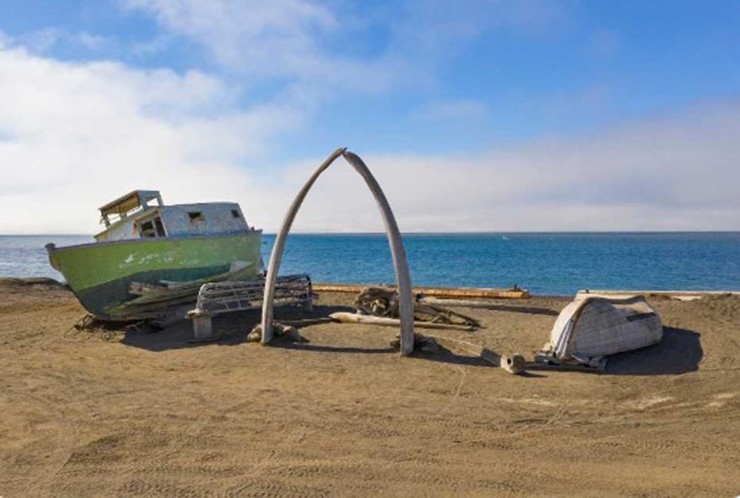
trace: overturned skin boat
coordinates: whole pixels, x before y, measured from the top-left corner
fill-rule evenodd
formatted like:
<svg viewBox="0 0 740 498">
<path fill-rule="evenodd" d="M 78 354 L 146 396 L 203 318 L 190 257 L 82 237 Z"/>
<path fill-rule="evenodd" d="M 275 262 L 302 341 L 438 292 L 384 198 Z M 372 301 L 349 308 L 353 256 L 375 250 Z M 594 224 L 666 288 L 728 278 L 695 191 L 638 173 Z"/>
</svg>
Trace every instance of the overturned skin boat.
<svg viewBox="0 0 740 498">
<path fill-rule="evenodd" d="M 159 191 L 136 190 L 100 208 L 102 222 L 106 228 L 94 237 L 96 242 L 64 247 L 46 246 L 52 267 L 61 272 L 70 287 L 88 312 L 102 320 L 133 320 L 157 317 L 165 308 L 194 301 L 201 284 L 215 281 L 257 279 L 263 271 L 261 256 L 261 231 L 248 226 L 238 203 L 209 203 L 164 205 Z"/>
<path fill-rule="evenodd" d="M 604 370 L 606 363 L 606 356 L 641 348 L 656 344 L 662 340 L 663 332 L 662 322 L 658 313 L 646 300 L 643 296 L 634 296 L 620 299 L 581 294 L 562 310 L 551 331 L 550 341 L 536 357 L 537 361 L 544 364 L 550 363 L 563 365 L 577 364 Z"/>
</svg>

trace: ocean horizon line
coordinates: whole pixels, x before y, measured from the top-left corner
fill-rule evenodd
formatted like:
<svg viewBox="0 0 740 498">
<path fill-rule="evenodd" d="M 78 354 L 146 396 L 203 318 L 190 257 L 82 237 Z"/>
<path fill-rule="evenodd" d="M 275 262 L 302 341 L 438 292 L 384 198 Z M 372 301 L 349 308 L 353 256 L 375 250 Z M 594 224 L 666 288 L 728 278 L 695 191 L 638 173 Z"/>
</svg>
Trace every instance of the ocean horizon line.
<svg viewBox="0 0 740 498">
<path fill-rule="evenodd" d="M 735 230 L 558 230 L 552 231 L 544 230 L 540 231 L 532 230 L 512 231 L 508 230 L 478 231 L 401 231 L 401 235 L 430 235 L 434 236 L 457 235 L 565 235 L 592 234 L 606 234 L 610 235 L 619 234 L 739 234 L 740 229 Z M 354 232 L 346 231 L 291 231 L 289 235 L 313 235 L 326 236 L 345 235 L 352 236 L 375 235 L 386 235 L 385 231 L 360 231 Z M 79 237 L 91 236 L 95 234 L 79 233 L 0 233 L 0 237 Z M 275 236 L 277 232 L 262 231 L 264 235 Z"/>
</svg>

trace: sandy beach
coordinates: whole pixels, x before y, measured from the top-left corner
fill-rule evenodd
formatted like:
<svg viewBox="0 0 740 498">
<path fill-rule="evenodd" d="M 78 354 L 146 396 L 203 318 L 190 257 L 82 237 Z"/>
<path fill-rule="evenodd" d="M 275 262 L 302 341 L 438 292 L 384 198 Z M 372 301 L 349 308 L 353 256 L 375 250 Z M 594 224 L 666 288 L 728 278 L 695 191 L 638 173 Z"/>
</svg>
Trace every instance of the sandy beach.
<svg viewBox="0 0 740 498">
<path fill-rule="evenodd" d="M 182 323 L 160 332 L 79 332 L 70 328 L 85 314 L 71 293 L 63 288 L 4 279 L 0 290 L 0 497 L 45 496 L 737 496 L 740 487 L 740 297 L 720 296 L 685 302 L 663 298 L 652 299 L 666 326 L 662 344 L 611 358 L 606 374 L 540 371 L 514 377 L 477 358 L 448 351 L 402 358 L 388 347 L 397 330 L 363 325 L 322 323 L 298 326 L 307 343 L 278 342 L 273 348 L 244 342 L 245 335 L 258 320 L 257 311 L 215 321 L 224 336 L 219 342 L 191 345 L 189 324 Z M 472 333 L 457 331 L 442 332 L 504 353 L 519 352 L 529 357 L 547 341 L 551 325 L 568 299 L 534 298 L 505 304 L 523 307 L 517 310 L 462 310 L 481 320 L 485 328 Z M 350 304 L 351 295 L 322 294 L 311 316 L 317 319 Z M 298 319 L 296 314 L 277 313 L 279 318 Z"/>
</svg>

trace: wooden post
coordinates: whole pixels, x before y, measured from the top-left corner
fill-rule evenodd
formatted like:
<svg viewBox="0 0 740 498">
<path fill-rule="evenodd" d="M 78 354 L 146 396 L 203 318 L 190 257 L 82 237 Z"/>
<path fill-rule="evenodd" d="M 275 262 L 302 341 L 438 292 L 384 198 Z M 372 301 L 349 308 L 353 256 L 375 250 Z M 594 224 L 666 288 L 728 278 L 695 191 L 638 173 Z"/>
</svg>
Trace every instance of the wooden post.
<svg viewBox="0 0 740 498">
<path fill-rule="evenodd" d="M 262 311 L 262 344 L 267 344 L 273 339 L 273 303 L 278 272 L 287 237 L 296 215 L 309 191 L 319 176 L 341 155 L 346 159 L 363 178 L 374 196 L 382 215 L 391 251 L 399 292 L 399 309 L 401 328 L 401 354 L 407 357 L 414 349 L 413 311 L 413 299 L 410 274 L 401 236 L 393 213 L 381 188 L 363 161 L 356 155 L 340 147 L 332 153 L 318 168 L 298 193 L 285 216 L 281 227 L 276 237 L 271 254 L 266 277 Z"/>
<path fill-rule="evenodd" d="M 212 327 L 212 320 L 210 314 L 206 313 L 196 313 L 191 316 L 193 328 L 194 342 L 207 342 L 215 338 Z"/>
</svg>

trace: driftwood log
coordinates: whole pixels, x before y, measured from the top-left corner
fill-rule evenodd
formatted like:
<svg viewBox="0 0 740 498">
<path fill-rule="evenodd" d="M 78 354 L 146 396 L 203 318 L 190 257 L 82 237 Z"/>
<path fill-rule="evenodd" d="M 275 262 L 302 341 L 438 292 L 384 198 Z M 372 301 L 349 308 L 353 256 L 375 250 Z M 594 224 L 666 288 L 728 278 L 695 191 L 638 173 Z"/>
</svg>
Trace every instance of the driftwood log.
<svg viewBox="0 0 740 498">
<path fill-rule="evenodd" d="M 525 370 L 526 364 L 524 357 L 516 353 L 510 356 L 501 355 L 485 347 L 462 340 L 445 337 L 434 336 L 435 340 L 440 344 L 453 351 L 457 350 L 461 350 L 468 354 L 481 357 L 484 360 L 503 369 L 509 373 L 513 374 L 517 374 L 521 373 Z"/>
<path fill-rule="evenodd" d="M 488 299 L 526 299 L 531 297 L 528 290 L 519 288 L 516 286 L 510 289 L 478 288 L 460 288 L 414 287 L 413 293 L 442 298 L 465 298 Z M 326 283 L 314 283 L 314 289 L 318 292 L 357 293 L 361 292 L 364 286 L 352 284 Z"/>
<path fill-rule="evenodd" d="M 336 312 L 329 315 L 333 320 L 344 323 L 356 323 L 396 327 L 400 326 L 400 320 L 396 318 L 386 317 L 381 317 L 356 313 L 342 312 Z M 466 331 L 472 331 L 476 329 L 472 326 L 456 324 L 427 322 L 421 321 L 414 321 L 414 327 L 433 329 L 452 329 Z"/>
</svg>

